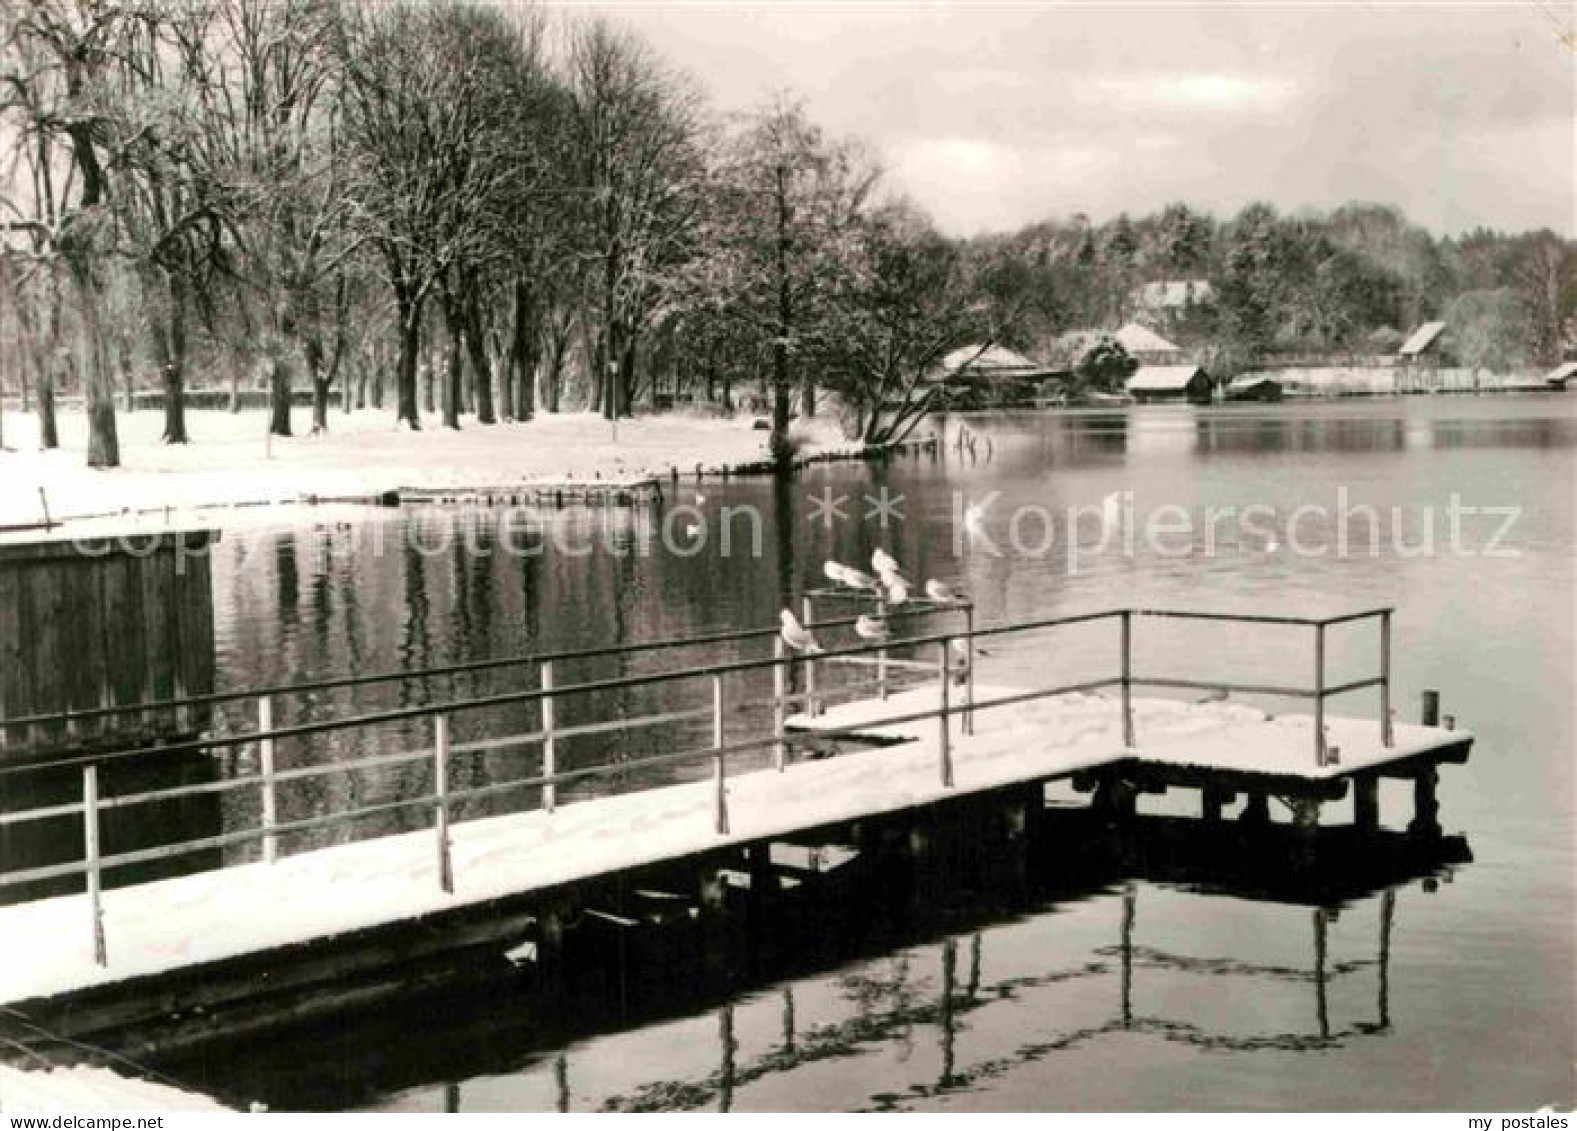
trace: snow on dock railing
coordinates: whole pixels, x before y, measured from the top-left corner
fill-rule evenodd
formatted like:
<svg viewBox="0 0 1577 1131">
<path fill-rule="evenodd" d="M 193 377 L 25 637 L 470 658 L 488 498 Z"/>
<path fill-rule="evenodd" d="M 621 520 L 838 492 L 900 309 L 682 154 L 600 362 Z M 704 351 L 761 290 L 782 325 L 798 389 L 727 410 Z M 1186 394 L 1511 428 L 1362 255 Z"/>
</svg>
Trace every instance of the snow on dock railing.
<svg viewBox="0 0 1577 1131">
<path fill-rule="evenodd" d="M 102 912 L 102 877 L 104 870 L 251 843 L 261 843 L 265 863 L 275 862 L 280 837 L 411 809 L 432 809 L 440 887 L 454 891 L 449 829 L 453 808 L 464 802 L 538 788 L 543 811 L 554 812 L 558 786 L 643 769 L 709 759 L 715 784 L 712 818 L 716 834 L 728 834 L 727 759 L 771 749 L 776 770 L 785 770 L 791 744 L 805 739 L 787 730 L 787 707 L 801 703 L 815 713 L 814 666 L 837 662 L 890 664 L 888 650 L 935 648 L 936 662 L 904 661 L 904 670 L 934 673 L 938 705 L 839 727 L 817 727 L 808 741 L 867 735 L 874 729 L 930 720 L 938 723 L 938 771 L 943 788 L 953 788 L 951 721 L 956 715 L 968 736 L 975 713 L 1041 699 L 1120 687 L 1124 748 L 1136 748 L 1132 691 L 1135 686 L 1233 691 L 1314 700 L 1314 765 L 1328 766 L 1323 703 L 1329 697 L 1371 687 L 1380 688 L 1380 742 L 1393 747 L 1390 689 L 1392 608 L 1384 607 L 1320 618 L 1133 608 L 1108 609 L 975 629 L 968 606 L 950 606 L 969 615 L 965 632 L 941 632 L 787 657 L 777 635 L 773 656 L 556 686 L 552 659 L 516 660 L 541 664 L 540 688 L 312 723 L 273 727 L 271 699 L 261 696 L 259 730 L 161 747 L 0 768 L 0 777 L 80 766 L 82 800 L 0 815 L 0 826 L 79 815 L 84 823 L 82 859 L 0 874 L 0 888 L 77 875 L 85 876 L 94 959 L 101 967 L 109 964 Z M 1309 627 L 1314 631 L 1313 688 L 1143 676 L 1132 669 L 1135 618 L 1187 619 Z M 1115 675 L 975 700 L 972 688 L 976 640 L 1117 619 L 1120 630 L 1120 671 Z M 100 848 L 100 817 L 105 810 L 249 787 L 261 791 L 260 824 L 251 828 L 107 855 Z M 417 761 L 432 762 L 434 786 L 431 793 L 288 821 L 278 820 L 276 789 L 285 782 Z M 256 743 L 259 749 L 259 772 L 247 776 L 121 795 L 100 796 L 98 769 L 103 762 L 176 750 L 232 748 Z M 433 719 L 433 748 L 281 770 L 273 765 L 277 741 L 419 718 Z M 708 717 L 713 721 L 710 746 L 564 769 L 556 766 L 556 744 L 570 736 L 636 729 Z M 567 698 L 682 681 L 704 681 L 711 695 L 707 706 L 556 728 L 555 706 Z M 1326 628 L 1363 619 L 1380 621 L 1380 670 L 1378 676 L 1329 686 L 1325 677 Z M 724 677 L 772 669 L 773 696 L 734 707 L 772 705 L 771 733 L 732 741 L 726 737 Z M 455 756 L 535 745 L 542 748 L 541 774 L 457 790 L 449 769 Z M 534 732 L 457 744 L 451 741 L 451 721 L 459 714 L 529 701 L 541 704 L 542 726 Z M 805 692 L 788 691 L 788 674 L 797 661 L 807 672 Z M 774 634 L 775 628 L 716 635 L 739 641 Z M 951 700 L 955 676 L 963 688 L 963 702 Z M 598 649 L 572 655 L 615 654 L 628 649 Z M 966 661 L 953 656 L 954 642 L 964 642 Z M 853 623 L 846 618 L 813 624 L 822 628 Z M 873 684 L 885 694 L 885 669 Z M 914 616 L 939 611 L 932 607 L 912 609 Z M 693 641 L 661 642 L 660 647 L 675 646 Z"/>
</svg>

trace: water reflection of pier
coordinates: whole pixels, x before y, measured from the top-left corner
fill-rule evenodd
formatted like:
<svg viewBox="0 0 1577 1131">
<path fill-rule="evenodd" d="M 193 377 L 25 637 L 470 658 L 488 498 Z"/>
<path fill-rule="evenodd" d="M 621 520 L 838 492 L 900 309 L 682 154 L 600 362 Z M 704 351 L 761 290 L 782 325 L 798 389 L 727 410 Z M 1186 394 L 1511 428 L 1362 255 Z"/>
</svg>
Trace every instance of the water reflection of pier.
<svg viewBox="0 0 1577 1131">
<path fill-rule="evenodd" d="M 891 870 L 828 876 L 748 924 L 723 967 L 707 963 L 689 930 L 633 929 L 604 917 L 582 924 L 601 936 L 600 961 L 575 970 L 561 986 L 515 971 L 458 995 L 451 991 L 380 1008 L 376 1012 L 247 1039 L 244 1058 L 201 1044 L 161 1059 L 156 1068 L 201 1087 L 262 1099 L 277 1108 L 333 1108 L 384 1104 L 478 1111 L 500 1102 L 562 1110 L 729 1110 L 747 1089 L 825 1062 L 868 1055 L 884 1047 L 929 1048 L 926 1057 L 899 1059 L 912 1081 L 865 1097 L 871 1107 L 893 1109 L 976 1088 L 1061 1052 L 1135 1033 L 1208 1051 L 1311 1053 L 1381 1036 L 1390 1030 L 1394 927 L 1410 896 L 1434 889 L 1433 875 L 1469 854 L 1460 839 L 1443 839 L 1424 857 L 1398 834 L 1367 854 L 1371 868 L 1334 845 L 1320 874 L 1293 875 L 1279 843 L 1264 843 L 1255 868 L 1224 863 L 1230 853 L 1178 853 L 1168 818 L 1143 818 L 1124 840 L 1080 853 L 1071 879 L 1047 879 L 1050 861 L 1090 832 L 1075 816 L 1042 847 L 1028 889 L 1013 893 L 1009 877 L 953 874 L 917 905 Z M 1152 911 L 1147 941 L 1145 909 L 1191 900 L 1232 897 L 1211 913 L 1243 940 L 1259 940 L 1260 932 L 1229 927 L 1255 913 L 1273 916 L 1278 941 L 1304 935 L 1306 959 L 1275 962 L 1255 953 L 1181 954 L 1163 945 L 1165 911 Z M 1278 985 L 1304 1001 L 1275 1000 L 1306 1018 L 1257 1031 L 1251 1010 L 1242 1032 L 1185 1012 L 1192 994 L 1173 979 L 1219 981 L 1213 1000 L 1270 1000 Z M 674 1077 L 587 1084 L 606 1075 L 610 1050 L 591 1047 L 614 1039 L 650 1042 L 657 1062 L 696 1061 L 709 1041 L 713 1067 Z M 1068 937 L 1062 916 L 1072 913 L 1076 931 L 1104 919 L 1107 935 L 1026 968 L 1011 934 L 1043 920 L 1052 939 Z M 1337 954 L 1330 932 L 1338 916 L 1372 938 L 1366 955 Z M 1372 1011 L 1344 1021 L 1353 993 L 1333 994 L 1334 985 L 1372 977 Z M 1004 1025 L 987 1020 L 993 1009 L 1016 1009 L 1020 1018 Z M 1017 1034 L 1010 1049 L 990 1039 L 1003 1032 Z M 408 1023 L 415 1011 L 424 1018 L 419 1034 Z M 1043 1006 L 1045 994 L 1076 994 Z"/>
</svg>

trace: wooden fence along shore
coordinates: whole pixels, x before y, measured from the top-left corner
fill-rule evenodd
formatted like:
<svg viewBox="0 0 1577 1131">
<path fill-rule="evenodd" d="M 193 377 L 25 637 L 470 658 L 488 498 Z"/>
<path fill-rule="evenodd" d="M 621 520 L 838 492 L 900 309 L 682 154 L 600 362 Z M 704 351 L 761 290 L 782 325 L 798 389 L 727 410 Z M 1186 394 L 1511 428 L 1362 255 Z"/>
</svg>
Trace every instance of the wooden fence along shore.
<svg viewBox="0 0 1577 1131">
<path fill-rule="evenodd" d="M 1473 736 L 1438 724 L 1436 699 L 1419 726 L 1392 721 L 1392 609 L 1375 607 L 1325 619 L 1125 607 L 977 628 L 971 606 L 918 603 L 891 611 L 891 620 L 943 617 L 946 629 L 806 654 L 789 654 L 774 627 L 614 647 L 486 660 L 424 671 L 380 673 L 71 713 L 79 723 L 106 715 L 255 701 L 255 730 L 0 768 L 0 788 L 25 774 L 77 775 L 81 796 L 0 815 L 0 828 L 50 820 L 81 821 L 79 859 L 0 871 L 0 887 L 79 877 L 85 891 L 0 907 L 0 936 L 36 941 L 0 971 L 0 1000 L 86 1031 L 170 1011 L 172 1001 L 220 1003 L 453 947 L 524 948 L 534 962 L 558 961 L 567 918 L 583 892 L 608 878 L 682 873 L 702 918 L 722 910 L 730 886 L 757 889 L 777 847 L 812 833 L 866 850 L 895 836 L 923 856 L 927 822 L 961 804 L 986 807 L 1009 852 L 1045 809 L 1045 785 L 1061 780 L 1095 796 L 1091 811 L 1115 826 L 1135 819 L 1137 795 L 1181 788 L 1200 790 L 1200 829 L 1269 827 L 1272 798 L 1291 810 L 1289 834 L 1313 856 L 1322 806 L 1353 793 L 1353 829 L 1379 836 L 1381 779 L 1409 781 L 1415 793 L 1410 838 L 1438 838 L 1435 786 L 1440 764 L 1465 761 Z M 1179 621 L 1294 627 L 1309 634 L 1308 685 L 1207 682 L 1161 676 L 1135 668 L 1135 635 Z M 537 673 L 535 686 L 511 692 L 287 725 L 274 723 L 282 702 L 330 689 L 505 668 Z M 1117 661 L 1112 670 L 1051 687 L 975 682 L 978 643 L 1059 632 L 1077 624 L 1111 630 Z M 173 843 L 106 854 L 100 835 L 105 812 L 239 790 L 257 796 L 257 824 Z M 281 817 L 280 787 L 378 768 L 426 764 L 432 785 L 421 792 L 291 819 Z M 111 795 L 100 787 L 104 765 L 177 755 L 247 753 L 250 771 L 219 780 Z M 592 765 L 562 765 L 559 748 L 570 738 L 710 719 L 710 743 Z M 392 722 L 429 728 L 425 747 L 281 768 L 276 748 L 339 732 L 372 732 Z M 671 710 L 562 725 L 560 711 L 575 700 L 661 685 L 684 689 L 689 701 Z M 247 845 L 261 846 L 259 861 L 106 890 L 108 871 Z M 1326 674 L 1326 636 L 1338 626 L 1366 623 L 1379 632 L 1379 670 L 1369 677 L 1332 684 Z M 429 828 L 287 854 L 289 837 L 395 814 L 428 814 Z M 540 726 L 523 733 L 456 742 L 454 720 L 518 704 L 537 704 Z M 563 683 L 557 674 L 574 659 L 679 655 L 664 671 Z M 1311 713 L 1276 717 L 1241 703 L 1140 697 L 1149 688 L 1241 693 L 1307 702 Z M 565 802 L 562 789 L 658 768 L 685 781 Z M 503 752 L 522 757 L 520 776 L 478 785 L 455 769 L 468 759 Z M 1364 691 L 1377 693 L 1378 716 L 1367 720 L 1329 714 L 1328 700 Z M 466 819 L 468 803 L 509 795 L 536 802 L 527 810 Z M 761 648 L 761 656 L 697 665 L 682 653 L 724 646 Z M 771 725 L 760 733 L 729 734 L 728 721 L 743 708 L 770 709 Z M 816 618 L 816 593 L 805 601 L 808 626 L 829 636 L 855 617 Z M 771 697 L 748 699 L 740 684 L 771 673 Z M 13 728 L 58 724 L 59 715 L 4 719 Z M 1222 811 L 1241 793 L 1246 804 L 1233 822 Z M 863 749 L 823 758 L 831 743 Z"/>
</svg>

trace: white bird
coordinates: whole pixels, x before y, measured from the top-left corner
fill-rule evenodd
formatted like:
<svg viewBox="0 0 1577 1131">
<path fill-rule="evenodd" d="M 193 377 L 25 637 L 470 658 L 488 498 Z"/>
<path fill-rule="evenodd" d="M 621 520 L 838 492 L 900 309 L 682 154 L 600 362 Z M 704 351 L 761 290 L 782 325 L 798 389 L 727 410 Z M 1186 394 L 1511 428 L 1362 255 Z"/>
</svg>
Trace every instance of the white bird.
<svg viewBox="0 0 1577 1131">
<path fill-rule="evenodd" d="M 856 619 L 854 626 L 855 633 L 862 639 L 873 642 L 886 642 L 890 637 L 890 631 L 884 622 L 865 614 L 861 614 Z"/>
<path fill-rule="evenodd" d="M 980 504 L 972 502 L 966 506 L 964 513 L 964 523 L 967 532 L 978 532 L 983 524 L 985 510 Z"/>
<path fill-rule="evenodd" d="M 830 560 L 824 563 L 823 572 L 828 579 L 838 583 L 844 583 L 847 568 L 838 562 Z"/>
<path fill-rule="evenodd" d="M 1266 542 L 1265 551 L 1268 553 L 1274 553 L 1278 551 L 1279 547 L 1278 541 L 1273 537 Z"/>
<path fill-rule="evenodd" d="M 695 496 L 695 506 L 704 506 L 706 502 L 706 496 L 698 492 Z"/>
<path fill-rule="evenodd" d="M 901 574 L 899 562 L 884 550 L 878 547 L 871 555 L 871 564 L 874 570 L 878 575 L 893 574 Z"/>
<path fill-rule="evenodd" d="M 699 532 L 700 528 L 696 523 L 691 522 L 686 524 L 685 529 L 686 538 L 693 540 Z"/>
<path fill-rule="evenodd" d="M 883 575 L 881 579 L 885 590 L 885 597 L 888 604 L 894 606 L 904 605 L 910 599 L 910 590 L 908 585 L 900 575 L 890 573 Z"/>
<path fill-rule="evenodd" d="M 925 583 L 925 594 L 933 602 L 939 604 L 955 604 L 967 600 L 967 595 L 957 591 L 943 581 L 931 579 Z"/>
<path fill-rule="evenodd" d="M 804 627 L 790 610 L 785 609 L 780 614 L 781 629 L 780 634 L 784 642 L 793 650 L 811 653 L 820 652 L 821 648 L 811 633 Z"/>
<path fill-rule="evenodd" d="M 853 589 L 870 591 L 877 591 L 879 587 L 877 579 L 863 572 L 852 567 L 843 567 L 841 580 L 844 584 Z"/>
</svg>

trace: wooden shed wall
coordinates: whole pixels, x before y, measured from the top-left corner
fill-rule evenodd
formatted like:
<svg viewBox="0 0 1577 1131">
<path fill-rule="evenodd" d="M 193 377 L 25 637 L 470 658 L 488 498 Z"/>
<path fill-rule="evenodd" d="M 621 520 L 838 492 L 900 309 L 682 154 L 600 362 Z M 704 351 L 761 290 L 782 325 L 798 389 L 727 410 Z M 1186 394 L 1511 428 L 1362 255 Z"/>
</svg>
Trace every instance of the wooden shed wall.
<svg viewBox="0 0 1577 1131">
<path fill-rule="evenodd" d="M 0 720 L 194 696 L 212 692 L 214 683 L 214 626 L 209 549 L 217 534 L 198 530 L 116 538 L 0 544 Z M 0 726 L 0 757 L 8 759 L 64 748 L 108 745 L 189 734 L 206 727 L 209 712 L 198 707 Z"/>
</svg>

